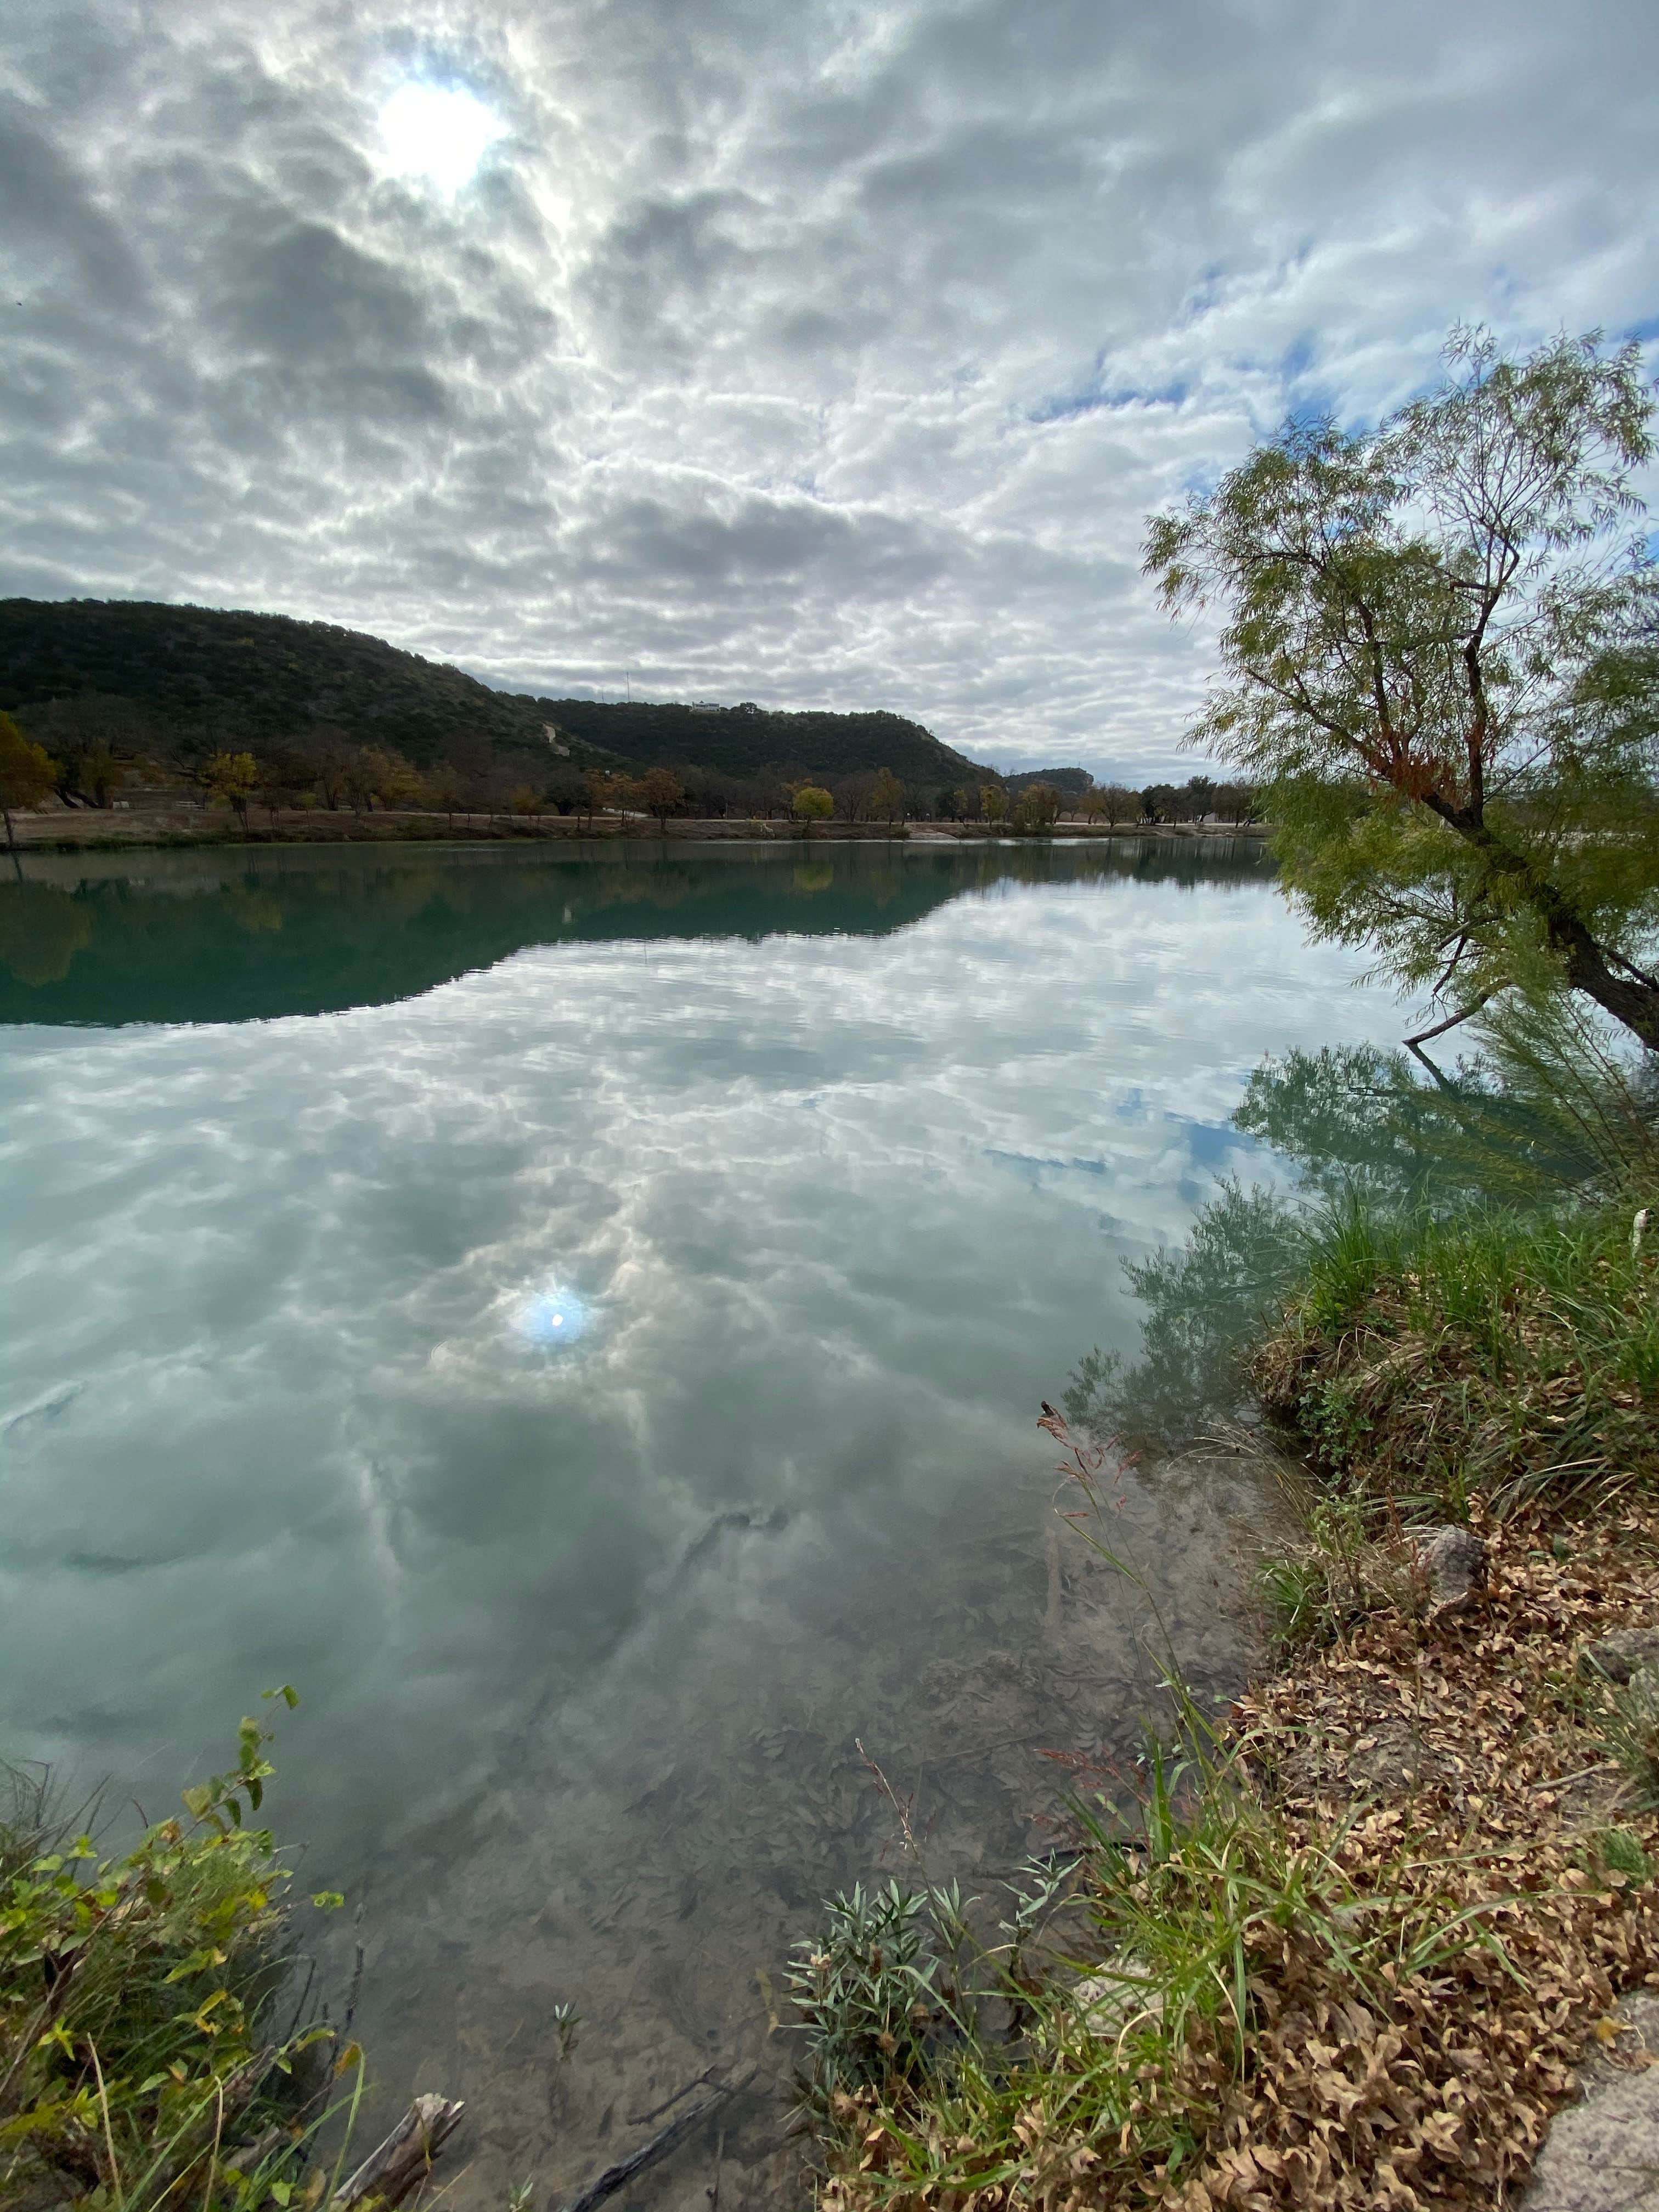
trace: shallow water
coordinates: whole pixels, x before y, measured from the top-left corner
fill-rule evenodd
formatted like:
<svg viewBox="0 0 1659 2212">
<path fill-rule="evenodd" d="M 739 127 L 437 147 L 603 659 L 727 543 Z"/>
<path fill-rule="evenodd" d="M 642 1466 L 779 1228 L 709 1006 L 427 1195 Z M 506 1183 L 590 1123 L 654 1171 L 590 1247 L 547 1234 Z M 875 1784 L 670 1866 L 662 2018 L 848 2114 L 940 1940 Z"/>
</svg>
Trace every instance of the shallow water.
<svg viewBox="0 0 1659 2212">
<path fill-rule="evenodd" d="M 878 845 L 828 849 L 199 853 L 30 860 L 0 894 L 0 1744 L 86 1779 L 113 1772 L 154 1816 L 188 1778 L 227 1762 L 236 1717 L 284 1680 L 304 1698 L 281 1731 L 272 1817 L 307 1845 L 305 1885 L 345 1887 L 362 1918 L 319 1938 L 337 2012 L 355 1936 L 367 1954 L 358 2020 L 387 2108 L 426 2087 L 469 2099 L 471 2165 L 453 2201 L 500 2204 L 508 2181 L 534 2177 L 541 2205 L 648 2130 L 629 2124 L 713 2061 L 761 2061 L 756 2088 L 726 2115 L 721 2205 L 788 2200 L 774 2081 L 791 2054 L 769 2028 L 787 1949 L 832 1886 L 904 1865 L 890 1784 L 934 1872 L 996 1876 L 1046 1836 L 1067 1778 L 1046 1751 L 1123 1757 L 1156 1691 L 1149 1607 L 1055 1522 L 1053 1453 L 1033 1422 L 1083 1352 L 1135 1339 L 1117 1261 L 1181 1236 L 1220 1173 L 1259 1164 L 1226 1116 L 1265 1051 L 1398 1035 L 1398 1016 L 1335 951 L 1306 945 L 1255 853 L 1148 847 L 938 849 Z M 1236 1680 L 1244 1649 L 1231 1528 L 1249 1497 L 1131 1472 L 1114 1536 L 1134 1550 L 1182 1663 L 1216 1692 Z M 713 2142 L 696 2143 L 618 2202 L 706 2206 Z M 561 2063 L 552 2005 L 581 2015 L 575 2055 Z"/>
</svg>

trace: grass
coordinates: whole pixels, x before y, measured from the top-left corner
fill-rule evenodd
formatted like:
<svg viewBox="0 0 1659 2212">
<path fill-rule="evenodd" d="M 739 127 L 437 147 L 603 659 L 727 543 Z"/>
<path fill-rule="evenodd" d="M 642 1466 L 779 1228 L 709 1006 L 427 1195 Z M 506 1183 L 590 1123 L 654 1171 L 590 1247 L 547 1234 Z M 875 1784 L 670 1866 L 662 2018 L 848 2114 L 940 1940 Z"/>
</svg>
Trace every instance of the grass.
<svg viewBox="0 0 1659 2212">
<path fill-rule="evenodd" d="M 947 1946 L 928 1889 L 905 1902 L 905 1944 L 877 1941 L 866 1900 L 808 1960 L 800 2001 L 824 2203 L 842 2212 L 1080 2212 L 1085 2208 L 1491 2205 L 1522 2184 L 1588 2035 L 1616 2044 L 1615 1993 L 1659 1970 L 1659 1683 L 1607 1684 L 1575 1659 L 1586 1641 L 1659 1614 L 1659 1245 L 1632 1231 L 1640 1191 L 1549 1212 L 1474 1209 L 1454 1218 L 1334 1206 L 1304 1234 L 1297 1285 L 1256 1346 L 1251 1373 L 1294 1458 L 1278 1454 L 1299 1533 L 1261 1562 L 1261 1595 L 1272 1671 L 1218 1729 L 1204 1722 L 1170 1669 L 1170 1703 L 1132 1784 L 1104 1777 L 1074 1802 L 1077 1871 L 1014 1958 L 1005 1942 Z M 1488 1587 L 1465 1609 L 1437 1607 L 1412 1562 L 1414 1525 L 1468 1522 L 1488 1547 Z M 1112 1538 L 1101 1512 L 1110 1448 L 1045 1413 L 1075 1486 L 1067 1516 L 1110 1559 Z"/>
<path fill-rule="evenodd" d="M 1635 1197 L 1542 1219 L 1492 1211 L 1450 1221 L 1395 1217 L 1354 1206 L 1334 1215 L 1310 1251 L 1303 1283 L 1255 1354 L 1252 1374 L 1267 1408 L 1304 1440 L 1316 1471 L 1338 1491 L 1380 1496 L 1463 1517 L 1469 1498 L 1482 1496 L 1499 1512 L 1545 1493 L 1561 1499 L 1659 1485 L 1659 1252 L 1633 1237 Z"/>
</svg>

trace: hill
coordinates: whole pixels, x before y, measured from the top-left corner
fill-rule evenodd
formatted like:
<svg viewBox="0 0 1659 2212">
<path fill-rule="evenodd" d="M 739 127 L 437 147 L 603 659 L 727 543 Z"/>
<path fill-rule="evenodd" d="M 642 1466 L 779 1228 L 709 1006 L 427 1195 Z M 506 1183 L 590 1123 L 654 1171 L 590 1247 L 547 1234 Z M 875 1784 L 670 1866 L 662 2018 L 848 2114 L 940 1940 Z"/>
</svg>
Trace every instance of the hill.
<svg viewBox="0 0 1659 2212">
<path fill-rule="evenodd" d="M 497 690 L 457 670 L 339 626 L 274 615 L 143 602 L 0 600 L 0 709 L 15 711 L 51 744 L 53 702 L 96 702 L 103 720 L 146 749 L 187 756 L 209 746 L 270 751 L 325 731 L 349 742 L 394 746 L 418 766 L 480 750 L 548 763 L 550 724 L 556 726 L 574 766 L 599 762 L 690 765 L 738 779 L 777 766 L 836 778 L 888 766 L 907 783 L 931 789 L 981 780 L 988 774 L 916 723 L 888 713 L 769 712 L 749 702 L 728 708 L 542 698 Z"/>
<path fill-rule="evenodd" d="M 51 702 L 100 700 L 118 722 L 120 706 L 148 720 L 150 743 L 173 736 L 186 751 L 192 741 L 269 750 L 326 727 L 351 740 L 394 746 L 418 765 L 428 767 L 458 743 L 547 757 L 546 703 L 497 691 L 457 670 L 339 626 L 277 616 L 141 602 L 45 601 L 0 600 L 0 708 L 21 711 Z"/>
<path fill-rule="evenodd" d="M 632 765 L 691 763 L 734 778 L 750 778 L 769 766 L 790 766 L 832 778 L 887 767 L 908 784 L 936 787 L 976 781 L 994 774 L 945 745 L 922 726 L 889 712 L 768 711 L 749 702 L 728 708 L 636 702 L 632 704 L 564 699 L 544 702 L 561 729 L 619 756 Z"/>
</svg>

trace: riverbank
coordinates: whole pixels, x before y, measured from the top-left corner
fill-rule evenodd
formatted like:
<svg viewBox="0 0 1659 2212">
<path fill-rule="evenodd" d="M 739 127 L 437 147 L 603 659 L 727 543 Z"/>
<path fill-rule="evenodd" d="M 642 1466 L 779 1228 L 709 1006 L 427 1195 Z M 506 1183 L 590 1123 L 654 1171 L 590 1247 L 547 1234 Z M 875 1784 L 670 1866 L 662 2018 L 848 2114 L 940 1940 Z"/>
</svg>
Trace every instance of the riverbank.
<svg viewBox="0 0 1659 2212">
<path fill-rule="evenodd" d="M 91 851 L 144 847 L 455 842 L 524 843 L 598 840 L 810 842 L 890 842 L 991 843 L 1011 835 L 984 823 L 921 823 L 896 825 L 836 822 L 813 823 L 809 831 L 797 823 L 726 817 L 715 818 L 492 814 L 289 810 L 251 817 L 246 830 L 224 811 L 199 806 L 118 807 L 14 814 L 17 848 L 48 852 Z M 1062 821 L 1045 841 L 1144 837 L 1194 843 L 1237 838 L 1266 839 L 1266 829 L 1206 823 L 1099 823 Z"/>
<path fill-rule="evenodd" d="M 1378 1233 L 1334 1226 L 1253 1364 L 1256 1389 L 1303 1455 L 1294 1462 L 1237 1440 L 1277 1467 L 1300 1534 L 1261 1563 L 1262 1616 L 1273 1656 L 1261 1683 L 1214 1728 L 1178 1689 L 1140 1778 L 1079 1775 L 1076 1876 L 1036 1954 L 999 1958 L 1001 2009 L 965 2001 L 971 1975 L 936 1973 L 891 2054 L 848 2043 L 846 1990 L 874 1986 L 868 1966 L 821 1948 L 805 1974 L 817 2048 L 823 2202 L 840 2208 L 1063 2208 L 1482 2205 L 1519 2191 L 1587 2046 L 1635 2069 L 1648 2053 L 1614 2009 L 1619 1995 L 1659 1979 L 1659 1263 L 1632 1223 L 1634 1200 L 1567 1221 Z M 1085 1534 L 1110 1547 L 1113 1457 L 1050 1417 Z M 922 1908 L 919 1956 L 937 1947 L 938 1911 Z"/>
</svg>

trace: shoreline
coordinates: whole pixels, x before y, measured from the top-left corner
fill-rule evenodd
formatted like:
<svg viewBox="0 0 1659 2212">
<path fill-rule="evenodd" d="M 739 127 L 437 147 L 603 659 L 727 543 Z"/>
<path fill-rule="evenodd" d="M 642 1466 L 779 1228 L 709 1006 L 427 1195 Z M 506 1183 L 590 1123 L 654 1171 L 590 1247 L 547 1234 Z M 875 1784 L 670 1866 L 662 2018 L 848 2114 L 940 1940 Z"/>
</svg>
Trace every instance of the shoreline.
<svg viewBox="0 0 1659 2212">
<path fill-rule="evenodd" d="M 905 823 L 887 830 L 870 823 L 817 823 L 807 831 L 795 823 L 730 817 L 610 818 L 584 821 L 577 816 L 448 816 L 427 812 L 363 814 L 296 809 L 244 831 L 222 813 L 204 808 L 92 809 L 97 826 L 81 826 L 86 814 L 15 814 L 15 852 L 56 853 L 198 847 L 425 843 L 526 845 L 579 842 L 823 843 L 1008 844 L 1018 846 L 1125 840 L 1198 843 L 1267 839 L 1266 826 L 1177 823 L 1103 824 L 1061 822 L 1052 832 L 1019 836 L 987 823 Z"/>
<path fill-rule="evenodd" d="M 1290 1540 L 1264 1535 L 1255 1570 L 1266 1643 L 1253 1686 L 1211 1719 L 1172 1668 L 1140 1773 L 1077 1801 L 1077 1881 L 1040 1957 L 992 1981 L 1015 2027 L 920 2028 L 894 2063 L 847 2042 L 844 2004 L 827 1975 L 811 2029 L 823 2059 L 815 2119 L 824 2212 L 1278 2212 L 1593 2204 L 1600 2170 L 1645 2163 L 1658 2112 L 1659 2013 L 1659 1451 L 1643 1352 L 1658 1280 L 1623 1191 L 1577 1213 L 1401 1233 L 1334 1233 L 1255 1347 L 1247 1376 L 1270 1425 L 1236 1434 L 1224 1458 L 1273 1472 L 1294 1523 Z M 1113 1453 L 1048 1413 L 1076 1525 L 1097 1551 L 1112 1547 Z"/>
</svg>

